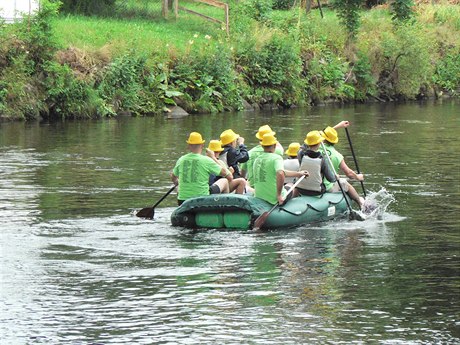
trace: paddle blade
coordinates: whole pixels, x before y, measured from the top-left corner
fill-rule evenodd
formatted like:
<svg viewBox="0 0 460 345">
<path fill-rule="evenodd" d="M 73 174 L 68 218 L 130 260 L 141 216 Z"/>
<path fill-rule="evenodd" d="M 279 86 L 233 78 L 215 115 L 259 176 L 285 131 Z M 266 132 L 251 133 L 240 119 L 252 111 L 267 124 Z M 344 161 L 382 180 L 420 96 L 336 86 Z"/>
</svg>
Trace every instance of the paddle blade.
<svg viewBox="0 0 460 345">
<path fill-rule="evenodd" d="M 154 215 L 154 208 L 150 207 L 146 208 L 144 208 L 137 212 L 136 215 L 137 217 L 153 219 Z"/>
<path fill-rule="evenodd" d="M 364 221 L 366 220 L 366 216 L 360 212 L 353 210 L 352 210 L 349 216 L 350 220 Z"/>
<path fill-rule="evenodd" d="M 254 230 L 258 231 L 264 224 L 270 213 L 269 212 L 265 212 L 261 215 L 255 220 L 253 230 Z"/>
</svg>

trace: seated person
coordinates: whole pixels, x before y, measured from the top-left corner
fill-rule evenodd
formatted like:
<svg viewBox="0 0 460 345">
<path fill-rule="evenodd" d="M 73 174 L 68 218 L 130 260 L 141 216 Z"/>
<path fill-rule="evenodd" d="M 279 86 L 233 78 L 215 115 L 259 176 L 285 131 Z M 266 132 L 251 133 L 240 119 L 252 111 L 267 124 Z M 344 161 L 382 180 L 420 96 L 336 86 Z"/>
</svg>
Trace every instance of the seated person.
<svg viewBox="0 0 460 345">
<path fill-rule="evenodd" d="M 212 192 L 222 192 L 221 187 L 216 186 L 210 192 L 209 182 L 209 178 L 211 174 L 223 176 L 227 182 L 222 186 L 223 190 L 228 190 L 228 184 L 232 179 L 232 175 L 230 171 L 218 164 L 210 158 L 201 154 L 205 142 L 202 138 L 201 134 L 196 132 L 191 132 L 187 141 L 189 152 L 178 159 L 171 174 L 171 179 L 174 184 L 178 186 L 178 204 L 180 205 L 187 199 L 195 197 L 208 195 Z"/>
<path fill-rule="evenodd" d="M 227 180 L 220 176 L 212 175 L 211 174 L 209 183 L 211 187 L 215 185 L 219 186 L 221 193 L 235 192 L 237 194 L 243 194 L 245 190 L 246 180 L 243 178 L 234 178 L 228 183 L 228 191 L 223 191 L 227 186 L 225 183 Z M 206 151 L 207 156 L 220 165 L 224 168 L 227 168 L 225 164 L 222 160 L 219 160 L 220 153 L 224 150 L 221 145 L 221 142 L 217 140 L 211 140 L 208 147 Z M 229 168 L 229 171 L 232 172 L 233 168 Z"/>
</svg>

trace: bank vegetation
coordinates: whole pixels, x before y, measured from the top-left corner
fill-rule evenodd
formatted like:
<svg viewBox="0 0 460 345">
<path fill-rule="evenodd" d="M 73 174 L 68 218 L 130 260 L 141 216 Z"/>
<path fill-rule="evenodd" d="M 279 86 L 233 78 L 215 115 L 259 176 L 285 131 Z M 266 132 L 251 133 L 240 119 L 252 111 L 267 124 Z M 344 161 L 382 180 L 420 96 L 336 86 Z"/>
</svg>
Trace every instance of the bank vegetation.
<svg viewBox="0 0 460 345">
<path fill-rule="evenodd" d="M 421 3 L 414 5 L 406 0 L 394 1 L 400 8 L 388 5 L 368 6 L 362 1 L 336 0 L 333 7 L 323 7 L 323 18 L 318 8 L 307 12 L 292 1 L 276 0 L 230 0 L 230 36 L 219 25 L 182 12 L 177 20 L 153 17 L 148 6 L 134 6 L 142 1 L 122 1 L 110 14 L 90 16 L 76 13 L 57 2 L 44 0 L 39 14 L 15 24 L 0 23 L 0 118 L 14 120 L 92 118 L 129 114 L 135 116 L 162 114 L 176 104 L 192 114 L 263 107 L 286 107 L 334 102 L 400 101 L 433 97 L 458 96 L 460 85 L 460 6 L 447 2 L 439 4 Z M 205 11 L 208 15 L 219 16 L 217 10 L 190 3 L 198 11 Z M 117 6 L 117 1 L 109 0 L 110 5 Z"/>
</svg>

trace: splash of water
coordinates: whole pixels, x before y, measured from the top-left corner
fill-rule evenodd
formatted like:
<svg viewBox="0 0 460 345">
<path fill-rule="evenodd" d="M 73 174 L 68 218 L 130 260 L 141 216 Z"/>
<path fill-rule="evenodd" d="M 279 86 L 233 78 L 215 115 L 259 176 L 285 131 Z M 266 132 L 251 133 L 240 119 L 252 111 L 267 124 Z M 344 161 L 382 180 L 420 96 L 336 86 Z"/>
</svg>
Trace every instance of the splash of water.
<svg viewBox="0 0 460 345">
<path fill-rule="evenodd" d="M 394 195 L 388 192 L 385 188 L 381 188 L 378 192 L 372 192 L 368 193 L 363 207 L 363 212 L 366 216 L 367 219 L 372 218 L 382 219 L 385 212 L 390 204 L 396 201 Z"/>
</svg>

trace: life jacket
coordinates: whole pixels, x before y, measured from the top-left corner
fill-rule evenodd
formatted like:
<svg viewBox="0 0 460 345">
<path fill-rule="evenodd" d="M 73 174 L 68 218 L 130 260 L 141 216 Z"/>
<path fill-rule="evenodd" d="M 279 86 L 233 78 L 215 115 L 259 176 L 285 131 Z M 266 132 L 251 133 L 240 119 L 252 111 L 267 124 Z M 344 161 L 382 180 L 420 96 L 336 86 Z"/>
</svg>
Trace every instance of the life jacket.
<svg viewBox="0 0 460 345">
<path fill-rule="evenodd" d="M 284 160 L 284 170 L 293 171 L 298 171 L 299 169 L 299 161 L 296 159 L 288 159 Z M 285 177 L 284 183 L 294 183 L 296 179 L 295 177 Z"/>
<path fill-rule="evenodd" d="M 321 170 L 322 158 L 320 157 L 316 158 L 312 158 L 305 154 L 302 158 L 299 170 L 306 170 L 309 172 L 309 176 L 301 181 L 298 185 L 298 187 L 308 191 L 321 192 L 323 188 L 321 187 L 323 178 L 322 179 Z"/>
</svg>

